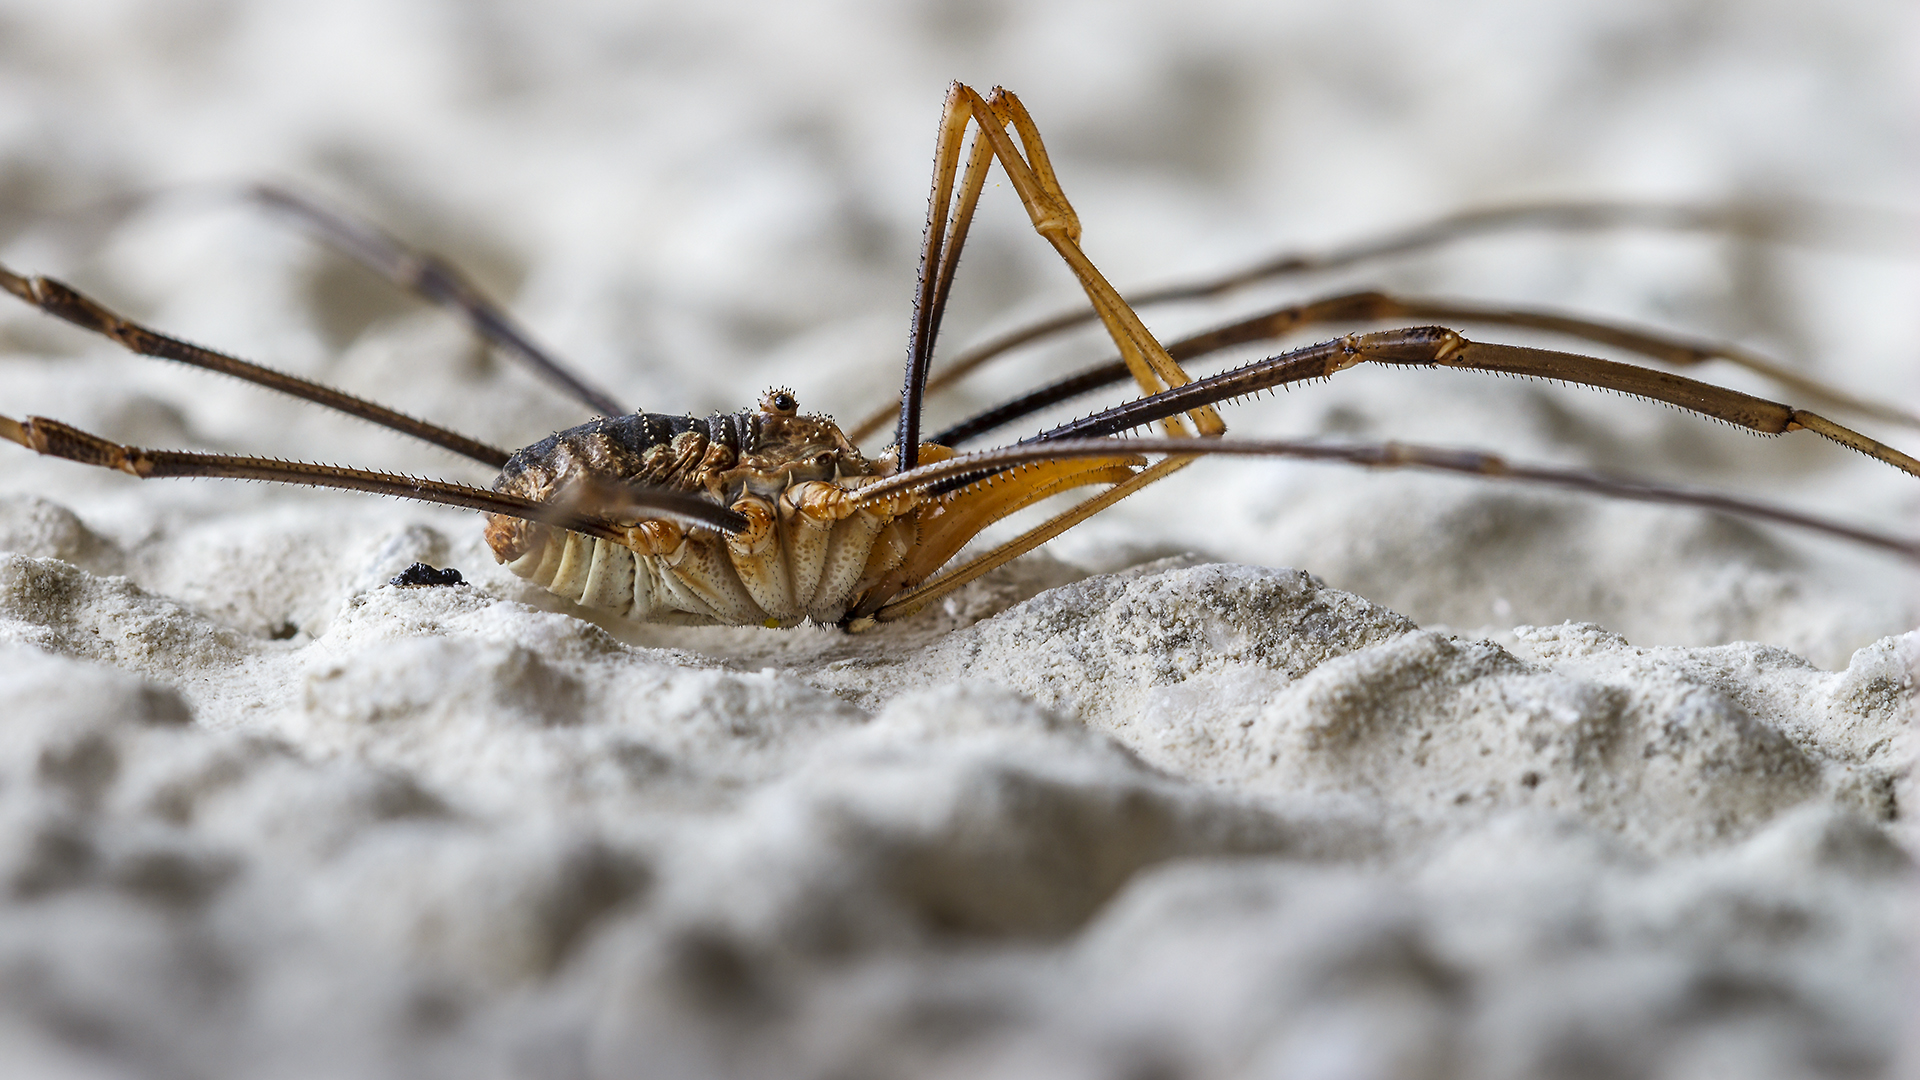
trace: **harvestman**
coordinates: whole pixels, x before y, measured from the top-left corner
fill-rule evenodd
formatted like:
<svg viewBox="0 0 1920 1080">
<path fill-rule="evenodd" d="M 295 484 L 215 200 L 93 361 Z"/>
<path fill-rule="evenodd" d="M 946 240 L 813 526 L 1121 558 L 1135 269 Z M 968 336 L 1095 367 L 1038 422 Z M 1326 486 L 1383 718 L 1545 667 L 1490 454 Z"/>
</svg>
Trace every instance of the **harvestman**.
<svg viewBox="0 0 1920 1080">
<path fill-rule="evenodd" d="M 1769 435 L 1805 429 L 1920 477 L 1915 459 L 1815 413 L 1651 368 L 1558 351 L 1476 342 L 1437 324 L 1352 334 L 1194 380 L 1179 363 L 1237 343 L 1265 340 L 1314 323 L 1434 319 L 1543 329 L 1682 365 L 1717 356 L 1748 366 L 1824 406 L 1912 424 L 1912 416 L 1845 396 L 1744 351 L 1560 315 L 1420 301 L 1368 292 L 1283 308 L 1164 347 L 1080 249 L 1081 226 L 1054 173 L 1038 131 L 1017 96 L 1000 88 L 985 96 L 958 82 L 950 89 L 940 128 L 895 444 L 870 460 L 853 443 L 878 427 L 871 421 L 847 435 L 825 416 L 800 414 L 791 390 L 770 390 L 756 409 L 704 418 L 628 412 L 545 355 L 504 313 L 443 262 L 410 250 L 379 231 L 269 187 L 252 191 L 388 279 L 458 312 L 486 339 L 520 357 L 602 417 L 511 453 L 341 392 L 158 334 L 124 319 L 58 281 L 0 270 L 0 286 L 43 311 L 109 337 L 134 352 L 225 372 L 417 437 L 502 471 L 492 489 L 321 464 L 127 447 L 46 418 L 0 419 L 0 435 L 43 453 L 145 477 L 229 477 L 358 490 L 484 511 L 490 548 L 514 572 L 579 605 L 635 620 L 787 626 L 805 619 L 857 629 L 904 616 L 1206 454 L 1283 456 L 1438 469 L 1585 489 L 1619 497 L 1682 503 L 1821 530 L 1920 559 L 1920 544 L 1745 500 L 1574 470 L 1523 467 L 1490 454 L 1391 443 L 1355 446 L 1227 438 L 1215 405 L 1275 387 L 1333 376 L 1360 363 L 1449 368 L 1560 380 L 1650 399 Z M 989 169 L 997 159 L 1040 233 L 1070 268 L 1121 354 L 1119 362 L 1042 388 L 922 441 L 921 420 L 935 342 L 961 250 Z M 956 444 L 1083 392 L 1131 378 L 1143 396 L 995 450 L 956 454 Z M 1467 232 L 1529 223 L 1602 224 L 1634 216 L 1622 208 L 1573 208 L 1462 217 L 1348 253 L 1343 259 L 1421 246 Z M 1091 485 L 1103 489 L 1027 532 L 941 574 L 939 570 L 986 527 L 1047 497 Z M 973 352 L 941 380 L 1010 346 L 1073 323 L 1064 317 Z M 1295 259 L 1185 291 L 1196 296 L 1309 264 Z M 1165 437 L 1121 437 L 1158 422 Z"/>
</svg>

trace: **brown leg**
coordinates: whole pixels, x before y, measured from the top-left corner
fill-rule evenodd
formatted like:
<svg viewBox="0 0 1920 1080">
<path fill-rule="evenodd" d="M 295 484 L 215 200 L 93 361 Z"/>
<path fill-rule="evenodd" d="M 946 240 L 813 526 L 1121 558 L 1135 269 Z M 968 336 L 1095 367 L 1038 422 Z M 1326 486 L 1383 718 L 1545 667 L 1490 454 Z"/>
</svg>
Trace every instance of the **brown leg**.
<svg viewBox="0 0 1920 1080">
<path fill-rule="evenodd" d="M 1333 248 L 1280 253 L 1240 270 L 1184 284 L 1132 293 L 1128 302 L 1137 309 L 1151 304 L 1211 298 L 1260 282 L 1324 272 L 1439 246 L 1461 239 L 1517 231 L 1586 231 L 1639 229 L 1715 233 L 1767 242 L 1854 248 L 1873 251 L 1900 251 L 1887 239 L 1911 234 L 1913 222 L 1904 216 L 1790 204 L 1695 206 L 1613 202 L 1553 202 L 1474 209 Z M 1010 350 L 1085 324 L 1097 316 L 1082 309 L 1062 312 L 1007 332 L 960 352 L 925 382 L 926 394 L 946 388 L 973 369 Z M 897 402 L 881 408 L 847 431 L 850 439 L 859 443 L 877 432 L 898 410 Z M 1448 320 L 1451 316 L 1416 316 Z"/>
<path fill-rule="evenodd" d="M 1662 371 L 1565 352 L 1474 342 L 1445 327 L 1416 327 L 1355 335 L 1298 349 L 1098 413 L 1037 435 L 1028 442 L 1119 434 L 1191 408 L 1197 403 L 1219 403 L 1291 383 L 1329 377 L 1363 362 L 1416 366 L 1437 366 L 1570 382 L 1654 400 L 1768 435 L 1806 429 L 1919 477 L 1920 462 L 1906 454 L 1809 411 Z"/>
<path fill-rule="evenodd" d="M 914 317 L 909 336 L 909 354 L 897 410 L 896 459 L 901 469 L 911 469 L 919 463 L 923 395 L 954 266 L 957 262 L 984 177 L 984 162 L 970 152 L 960 207 L 948 224 L 961 145 L 973 116 L 971 102 L 957 82 L 950 86 L 938 129 L 930 194 L 914 303 Z"/>
<path fill-rule="evenodd" d="M 344 412 L 423 440 L 496 468 L 506 463 L 509 453 L 439 426 L 310 381 L 162 335 L 124 319 L 76 290 L 49 278 L 18 275 L 0 265 L 0 288 L 56 317 L 109 338 L 136 354 L 171 360 L 225 374 Z"/>
<path fill-rule="evenodd" d="M 274 185 L 260 184 L 247 188 L 249 198 L 290 217 L 330 247 L 398 287 L 411 292 L 460 316 L 476 334 L 528 366 L 575 400 L 605 416 L 621 416 L 630 412 L 605 392 L 593 387 L 534 342 L 503 307 L 483 294 L 459 270 L 435 255 L 413 249 L 378 227 L 322 205 L 302 195 Z"/>
<path fill-rule="evenodd" d="M 1412 467 L 1579 490 L 1615 498 L 1684 505 L 1813 530 L 1895 554 L 1920 563 L 1920 541 L 1859 528 L 1820 517 L 1733 496 L 1687 489 L 1587 470 L 1521 465 L 1487 452 L 1392 443 L 1336 445 L 1307 441 L 1216 439 L 1099 439 L 1058 440 L 963 454 L 888 478 L 862 491 L 858 498 L 879 500 L 931 489 L 950 481 L 1035 462 L 1053 463 L 1080 458 L 1105 458 L 1122 454 L 1176 454 L 1172 461 L 1203 454 L 1284 457 L 1380 467 Z M 907 593 L 883 610 L 906 614 L 933 597 Z"/>
<path fill-rule="evenodd" d="M 1209 331 L 1167 343 L 1168 354 L 1184 362 L 1226 347 L 1274 338 L 1317 324 L 1348 325 L 1374 320 L 1429 319 L 1544 330 L 1614 347 L 1683 368 L 1719 358 L 1762 375 L 1796 395 L 1822 406 L 1903 426 L 1920 428 L 1920 416 L 1887 404 L 1864 400 L 1807 377 L 1754 352 L 1728 344 L 1693 341 L 1659 331 L 1541 311 L 1409 298 L 1369 290 L 1273 309 Z M 1112 362 L 1052 383 L 933 434 L 932 441 L 952 447 L 1047 407 L 1126 380 L 1128 372 L 1123 362 Z"/>
<path fill-rule="evenodd" d="M 897 440 L 899 469 L 910 470 L 918 463 L 920 404 L 935 336 L 959 253 L 990 159 L 998 159 L 1029 213 L 1036 232 L 1049 241 L 1076 276 L 1143 392 L 1151 395 L 1192 381 L 1079 247 L 1080 224 L 1055 175 L 1036 124 L 1015 95 L 998 87 L 986 98 L 958 82 L 951 88 L 940 128 L 912 340 Z M 1040 544 L 1101 509 L 1187 465 L 1192 459 L 1175 457 L 1134 473 L 1102 472 L 1097 481 L 1119 480 L 1104 492 L 924 586 L 919 583 L 984 526 L 1035 500 L 1041 488 L 1059 490 L 1058 480 L 1037 474 L 1013 478 L 996 498 L 991 512 L 967 516 L 966 526 L 945 528 L 937 545 L 923 540 L 907 563 L 855 605 L 850 618 L 896 618 Z M 971 120 L 978 128 L 961 185 L 960 204 L 950 229 L 946 223 L 960 141 Z M 1218 437 L 1226 428 L 1209 402 L 1186 411 L 1199 434 Z M 1159 418 L 1176 437 L 1187 430 L 1170 414 Z M 1019 138 L 1019 148 L 1006 133 L 1010 126 Z M 1078 483 L 1095 482 L 1090 473 Z"/>
<path fill-rule="evenodd" d="M 1336 458 L 1374 464 L 1444 468 L 1575 487 L 1624 497 L 1683 503 L 1810 527 L 1920 557 L 1920 549 L 1908 543 L 1757 503 L 1576 471 L 1511 467 L 1492 455 L 1439 451 L 1365 450 L 1346 455 L 1297 450 L 1305 444 L 1237 443 L 1238 449 L 1208 450 L 1216 440 L 1147 440 L 1087 438 L 1123 433 L 1202 404 L 1214 404 L 1288 383 L 1328 377 L 1366 361 L 1412 366 L 1441 366 L 1574 382 L 1655 400 L 1769 435 L 1805 429 L 1919 477 L 1920 461 L 1816 414 L 1674 374 L 1575 354 L 1473 342 L 1444 327 L 1421 327 L 1357 335 L 1291 352 L 1120 406 L 1055 429 L 1013 447 L 964 455 L 890 477 L 859 492 L 859 501 L 885 499 L 916 491 L 937 491 L 952 505 L 964 505 L 974 484 L 1007 482 L 1006 471 L 1032 461 L 1053 461 L 1055 452 L 1074 445 L 1073 457 L 1158 449 L 1170 457 L 1010 542 L 931 581 L 861 606 L 880 620 L 903 617 L 937 597 L 1049 539 L 1128 494 L 1188 464 L 1202 452 L 1287 454 Z"/>
<path fill-rule="evenodd" d="M 1022 197 L 1036 230 L 1051 243 L 1079 280 L 1091 303 L 1145 393 L 1191 383 L 1191 377 L 1182 369 L 1079 247 L 1080 226 L 1054 174 L 1037 127 L 1015 94 L 998 88 L 988 102 L 1002 122 L 980 128 L 982 136 L 992 141 L 996 153 Z M 1211 406 L 1190 410 L 1189 417 L 1202 436 L 1224 433 L 1225 426 Z M 1021 159 L 1001 125 L 1012 125 L 1027 156 Z"/>
<path fill-rule="evenodd" d="M 1080 225 L 1055 176 L 1038 131 L 1018 98 L 1001 88 L 986 97 L 957 82 L 950 89 L 937 137 L 933 179 L 896 440 L 901 468 L 912 468 L 919 461 L 920 423 L 925 384 L 945 303 L 988 167 L 997 158 L 1030 215 L 1036 231 L 1047 238 L 1080 281 L 1096 314 L 1105 324 L 1145 394 L 1191 381 L 1079 248 Z M 1225 431 L 1216 412 L 1204 407 L 1194 410 L 1193 421 L 1204 435 Z M 956 174 L 960 173 L 960 146 L 969 127 L 978 129 L 959 186 L 958 206 L 954 206 Z M 1005 129 L 1011 126 L 1021 141 L 1017 148 Z"/>
<path fill-rule="evenodd" d="M 999 89 L 987 99 L 956 83 L 943 122 L 922 272 L 919 316 L 902 417 L 900 471 L 856 496 L 863 503 L 915 491 L 939 493 L 950 517 L 974 500 L 1024 504 L 1006 493 L 1039 482 L 1016 471 L 1024 464 L 1050 460 L 1050 450 L 1071 438 L 1096 458 L 1103 440 L 1084 438 L 1116 434 L 1186 413 L 1207 437 L 1225 431 L 1212 406 L 1272 386 L 1331 375 L 1363 362 L 1455 367 L 1569 381 L 1650 398 L 1767 434 L 1805 428 L 1919 476 L 1920 461 L 1807 411 L 1664 372 L 1574 354 L 1473 342 L 1444 327 L 1420 327 L 1358 335 L 1276 357 L 1194 383 L 1078 247 L 1079 223 L 1054 177 L 1038 132 L 1016 97 Z M 958 250 L 941 250 L 959 140 L 969 118 L 981 121 L 979 139 L 990 143 L 1039 231 L 1072 268 L 1147 397 L 1036 436 L 1024 445 L 916 469 L 918 411 L 940 307 Z M 1107 448 L 1156 446 L 1169 456 L 1021 536 L 924 584 L 939 562 L 918 562 L 862 598 L 849 614 L 851 620 L 898 618 L 1051 538 L 1079 521 L 1190 463 L 1215 440 L 1104 440 Z M 1395 311 L 1396 300 L 1379 293 L 1323 301 L 1318 314 Z M 1558 317 L 1557 329 L 1612 341 L 1630 334 L 1620 328 Z M 985 162 L 976 142 L 961 198 L 969 216 Z M 1445 467 L 1437 450 L 1430 461 L 1376 454 L 1376 463 Z M 1659 497 L 1730 508 L 1728 500 L 1666 491 Z M 1261 334 L 1275 334 L 1272 324 L 1301 318 L 1300 311 L 1288 309 L 1265 316 Z M 1498 473 L 1553 483 L 1542 470 L 1517 470 L 1499 462 Z M 1597 489 L 1607 480 L 1587 473 L 1577 485 Z M 1641 345 L 1658 348 L 1674 344 L 1642 335 Z M 1528 313 L 1492 313 L 1514 325 Z M 1021 138 L 1023 157 L 1006 133 L 1008 125 Z M 1499 459 L 1474 454 L 1482 467 Z M 988 513 L 971 532 L 1001 515 Z"/>
<path fill-rule="evenodd" d="M 910 616 L 930 602 L 1037 547 L 1137 491 L 1168 476 L 1197 460 L 1193 454 L 1181 452 L 1139 471 L 1034 528 L 929 581 L 918 584 L 879 603 L 863 604 L 852 615 L 871 614 L 876 621 L 891 621 Z M 1217 444 L 1219 437 L 1200 439 L 1184 438 L 1165 441 L 1186 446 Z M 1161 441 L 1137 440 L 1150 446 Z"/>
<path fill-rule="evenodd" d="M 1825 405 L 1912 427 L 1920 427 L 1920 416 L 1886 405 L 1861 399 L 1797 373 L 1779 362 L 1731 344 L 1691 340 L 1675 334 L 1610 321 L 1594 320 L 1555 312 L 1398 296 L 1375 291 L 1365 291 L 1277 309 L 1169 345 L 1169 352 L 1183 360 L 1232 345 L 1279 336 L 1309 325 L 1383 320 L 1426 320 L 1473 323 L 1548 331 L 1581 340 L 1611 346 L 1677 367 L 1689 367 L 1719 359 L 1757 373 L 1783 387 Z"/>
<path fill-rule="evenodd" d="M 536 521 L 593 537 L 627 543 L 628 531 L 599 513 L 572 509 L 574 503 L 595 511 L 611 505 L 618 517 L 644 511 L 672 514 L 727 532 L 738 531 L 746 523 L 737 513 L 692 495 L 619 485 L 617 491 L 590 491 L 589 497 L 546 503 L 456 483 L 320 464 L 251 457 L 146 449 L 118 444 L 57 421 L 35 416 L 22 421 L 0 415 L 0 436 L 46 455 L 118 471 L 142 479 L 165 477 L 213 477 L 264 481 L 367 492 Z"/>
</svg>

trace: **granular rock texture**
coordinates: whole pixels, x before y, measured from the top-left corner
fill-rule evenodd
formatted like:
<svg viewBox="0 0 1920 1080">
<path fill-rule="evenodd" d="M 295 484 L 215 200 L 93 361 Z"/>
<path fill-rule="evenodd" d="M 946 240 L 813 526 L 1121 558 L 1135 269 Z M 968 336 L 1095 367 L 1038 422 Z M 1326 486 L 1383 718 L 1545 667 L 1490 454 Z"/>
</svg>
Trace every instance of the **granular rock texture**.
<svg viewBox="0 0 1920 1080">
<path fill-rule="evenodd" d="M 0 1074 L 25 1077 L 1512 1078 L 1866 1077 L 1912 1071 L 1914 682 L 1920 647 L 1914 574 L 1890 557 L 1678 507 L 1627 506 L 1457 479 L 1278 462 L 1201 462 L 909 619 L 872 630 L 632 627 L 587 619 L 492 564 L 472 514 L 262 485 L 134 480 L 1 446 L 0 467 Z M 742 408 L 773 384 L 849 421 L 897 387 L 935 110 L 948 78 L 1013 86 L 1037 115 L 1099 264 L 1126 290 L 1489 204 L 1578 195 L 1744 205 L 1796 243 L 1656 230 L 1504 234 L 1200 304 L 1147 310 L 1168 337 L 1300 297 L 1368 287 L 1573 310 L 1742 344 L 1888 403 L 1913 402 L 1917 271 L 1895 215 L 1918 189 L 1907 83 L 1913 14 L 1896 3 L 1278 4 L 477 4 L 416 0 L 307 5 L 0 3 L 0 265 L 61 276 L 136 318 L 517 447 L 584 419 L 581 410 L 429 311 L 229 198 L 235 181 L 295 182 L 452 258 L 594 382 L 653 412 Z M 1638 401 L 1450 372 L 1356 372 L 1227 411 L 1237 433 L 1456 444 L 1751 493 L 1887 531 L 1912 530 L 1920 483 L 1797 435 L 1763 441 Z M 134 357 L 17 306 L 0 305 L 0 415 L 47 414 L 135 444 L 320 459 L 488 483 L 484 470 L 257 389 Z M 1079 297 L 996 178 L 962 263 L 944 350 Z M 934 426 L 1105 355 L 1092 334 L 1028 352 L 937 400 Z M 1813 198 L 1865 219 L 1767 212 L 1774 195 Z M 460 585 L 392 585 L 415 562 L 461 570 Z"/>
<path fill-rule="evenodd" d="M 530 1075 L 736 1075 L 1126 1073 L 1151 1066 L 1184 1075 L 1292 1074 L 1325 1061 L 1362 1075 L 1640 1075 L 1681 1062 L 1780 1076 L 1884 1067 L 1898 1029 L 1911 866 L 1893 834 L 1911 766 L 1910 672 L 1920 633 L 1884 639 L 1833 673 L 1763 645 L 1640 649 L 1592 625 L 1519 630 L 1512 648 L 1429 630 L 1299 572 L 1174 562 L 1060 586 L 913 650 L 875 639 L 822 639 L 865 656 L 760 669 L 623 643 L 593 625 L 467 588 L 378 588 L 350 595 L 325 634 L 301 644 L 249 638 L 131 584 L 47 559 L 6 556 L 0 683 L 6 695 L 0 800 L 0 976 L 16 1052 L 50 1069 L 119 1060 L 168 1073 L 405 1074 L 508 1064 Z"/>
</svg>

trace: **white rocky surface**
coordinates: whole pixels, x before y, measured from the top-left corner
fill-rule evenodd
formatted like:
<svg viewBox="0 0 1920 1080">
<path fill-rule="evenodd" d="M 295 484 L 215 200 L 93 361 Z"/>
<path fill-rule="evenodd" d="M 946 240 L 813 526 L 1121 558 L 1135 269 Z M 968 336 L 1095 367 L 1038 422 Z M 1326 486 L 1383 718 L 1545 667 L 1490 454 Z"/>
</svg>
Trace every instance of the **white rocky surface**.
<svg viewBox="0 0 1920 1080">
<path fill-rule="evenodd" d="M 915 619 L 870 633 L 613 627 L 580 620 L 491 564 L 471 514 L 258 485 L 135 480 L 0 450 L 0 1066 L 16 1076 L 1854 1077 L 1896 1072 L 1910 1002 L 1912 683 L 1920 646 L 1913 574 L 1883 556 L 1712 517 L 1449 480 L 1277 463 L 1202 463 Z M 263 177 L 297 182 L 454 258 L 599 382 L 659 412 L 739 407 L 774 382 L 849 418 L 896 385 L 934 114 L 950 77 L 1019 89 L 1046 131 L 1094 255 L 1124 289 L 1501 200 L 1577 196 L 1718 200 L 1780 195 L 1911 211 L 1914 16 L 1900 4 L 1712 3 L 1233 5 L 223 3 L 0 3 L 0 264 L 59 275 L 153 324 L 518 446 L 581 418 L 579 409 L 213 186 Z M 1151 313 L 1169 334 L 1287 298 L 1362 284 L 1569 308 L 1745 342 L 1888 401 L 1915 401 L 1912 237 L 1880 232 L 1842 250 L 1655 233 L 1491 238 L 1213 305 Z M 1236 431 L 1458 443 L 1747 491 L 1887 529 L 1913 528 L 1914 481 L 1799 437 L 1763 442 L 1635 401 L 1444 373 L 1359 373 L 1232 411 Z M 485 481 L 447 456 L 242 385 L 128 356 L 19 307 L 0 311 L 0 413 L 52 415 L 136 443 L 338 460 Z M 951 346 L 1072 301 L 1072 287 L 1000 187 L 991 189 L 948 324 Z M 1087 337 L 986 372 L 943 417 L 1100 353 Z M 385 579 L 416 559 L 463 569 L 470 585 L 396 590 Z"/>
</svg>

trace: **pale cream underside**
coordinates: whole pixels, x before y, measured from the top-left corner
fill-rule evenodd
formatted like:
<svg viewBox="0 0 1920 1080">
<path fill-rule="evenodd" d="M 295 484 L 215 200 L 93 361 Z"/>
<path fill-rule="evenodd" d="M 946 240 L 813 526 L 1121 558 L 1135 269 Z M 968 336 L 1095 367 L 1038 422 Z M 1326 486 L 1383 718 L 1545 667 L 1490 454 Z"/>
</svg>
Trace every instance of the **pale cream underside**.
<svg viewBox="0 0 1920 1080">
<path fill-rule="evenodd" d="M 554 531 L 545 544 L 506 565 L 511 572 L 579 605 L 641 622 L 753 625 L 795 625 L 804 617 L 826 625 L 840 621 L 862 581 L 891 569 L 905 551 L 893 552 L 900 545 L 886 545 L 876 554 L 875 541 L 888 521 L 863 509 L 841 521 L 815 526 L 796 515 L 782 513 L 775 542 L 757 555 L 731 550 L 725 538 L 708 532 L 691 535 L 670 555 L 645 555 L 613 541 Z M 869 567 L 874 557 L 886 565 Z"/>
</svg>

